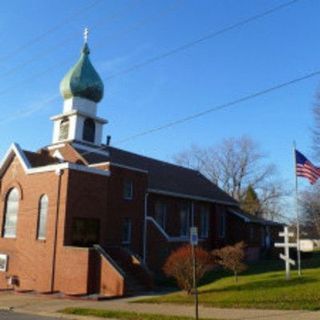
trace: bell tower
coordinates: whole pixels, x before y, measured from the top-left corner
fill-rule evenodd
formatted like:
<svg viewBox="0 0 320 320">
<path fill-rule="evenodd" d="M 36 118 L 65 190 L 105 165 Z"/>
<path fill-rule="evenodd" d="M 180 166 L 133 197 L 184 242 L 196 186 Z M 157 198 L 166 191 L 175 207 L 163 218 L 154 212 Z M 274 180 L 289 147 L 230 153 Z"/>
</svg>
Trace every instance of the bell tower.
<svg viewBox="0 0 320 320">
<path fill-rule="evenodd" d="M 95 145 L 101 145 L 102 141 L 102 132 L 103 126 L 108 121 L 97 116 L 97 104 L 103 99 L 104 87 L 103 82 L 91 63 L 89 57 L 90 51 L 88 45 L 88 29 L 86 28 L 84 32 L 84 45 L 81 51 L 80 57 L 76 64 L 69 70 L 60 83 L 60 91 L 64 100 L 63 113 L 51 118 L 54 124 L 53 135 L 53 144 L 64 142 L 82 142 Z"/>
</svg>

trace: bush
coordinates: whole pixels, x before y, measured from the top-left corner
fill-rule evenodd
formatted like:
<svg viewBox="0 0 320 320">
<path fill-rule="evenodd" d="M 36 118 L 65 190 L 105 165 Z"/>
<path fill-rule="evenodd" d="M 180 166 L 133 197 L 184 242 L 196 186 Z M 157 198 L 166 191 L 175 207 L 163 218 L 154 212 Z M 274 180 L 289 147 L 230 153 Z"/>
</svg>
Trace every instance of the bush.
<svg viewBox="0 0 320 320">
<path fill-rule="evenodd" d="M 193 286 L 193 277 L 192 254 L 192 249 L 191 245 L 185 245 L 172 252 L 171 254 L 167 259 L 164 265 L 163 270 L 167 276 L 175 278 L 180 289 L 185 290 L 189 294 L 191 293 Z M 211 255 L 207 251 L 200 247 L 195 247 L 196 267 L 196 278 L 197 282 L 204 276 L 206 272 L 210 270 L 213 264 Z"/>
<path fill-rule="evenodd" d="M 242 272 L 247 269 L 247 267 L 244 263 L 245 253 L 245 242 L 241 241 L 232 246 L 231 245 L 223 247 L 222 249 L 218 249 L 213 251 L 212 254 L 216 262 L 220 265 L 226 269 L 231 271 L 234 273 L 235 281 L 236 282 L 238 282 L 238 274 Z"/>
</svg>

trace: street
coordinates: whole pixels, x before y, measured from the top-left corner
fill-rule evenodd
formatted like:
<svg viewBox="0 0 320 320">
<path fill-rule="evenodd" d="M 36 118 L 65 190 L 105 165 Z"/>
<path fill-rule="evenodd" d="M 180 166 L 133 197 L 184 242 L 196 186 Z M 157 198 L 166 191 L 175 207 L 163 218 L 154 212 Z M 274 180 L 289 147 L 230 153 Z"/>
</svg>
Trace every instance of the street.
<svg viewBox="0 0 320 320">
<path fill-rule="evenodd" d="M 2 311 L 1 309 L 0 314 L 0 320 L 56 320 L 59 318 L 45 317 L 25 314 L 13 312 L 11 311 Z"/>
</svg>

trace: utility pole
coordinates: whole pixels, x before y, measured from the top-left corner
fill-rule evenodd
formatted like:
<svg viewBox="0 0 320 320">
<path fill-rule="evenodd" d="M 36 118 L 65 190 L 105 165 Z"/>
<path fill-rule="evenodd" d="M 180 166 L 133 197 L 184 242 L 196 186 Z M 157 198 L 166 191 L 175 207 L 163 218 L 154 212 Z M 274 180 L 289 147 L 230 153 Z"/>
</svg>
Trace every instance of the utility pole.
<svg viewBox="0 0 320 320">
<path fill-rule="evenodd" d="M 195 246 L 199 245 L 198 244 L 198 234 L 197 227 L 191 227 L 190 230 L 190 239 L 192 254 L 193 275 L 193 290 L 195 306 L 195 319 L 197 320 L 199 319 L 198 302 L 198 291 L 197 287 L 196 270 L 196 263 Z"/>
</svg>

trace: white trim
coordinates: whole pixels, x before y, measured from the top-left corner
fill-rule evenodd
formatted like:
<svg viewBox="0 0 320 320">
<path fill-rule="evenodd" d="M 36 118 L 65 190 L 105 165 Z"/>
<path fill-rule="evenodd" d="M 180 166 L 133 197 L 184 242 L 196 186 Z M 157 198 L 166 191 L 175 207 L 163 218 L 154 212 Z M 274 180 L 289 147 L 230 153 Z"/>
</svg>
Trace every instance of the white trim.
<svg viewBox="0 0 320 320">
<path fill-rule="evenodd" d="M 188 236 L 182 237 L 173 237 L 168 235 L 165 231 L 157 222 L 153 217 L 147 215 L 146 220 L 152 222 L 160 232 L 165 238 L 168 242 L 189 242 L 189 238 Z"/>
<path fill-rule="evenodd" d="M 90 151 L 90 153 L 96 153 L 108 156 L 110 155 L 109 152 L 110 151 L 104 151 L 100 148 L 95 148 L 82 144 L 78 144 L 80 143 L 73 142 L 72 145 L 74 148 L 78 148 L 83 150 L 86 151 Z M 74 150 L 76 151 L 81 155 L 82 155 L 78 150 Z"/>
<path fill-rule="evenodd" d="M 171 196 L 181 198 L 191 199 L 201 201 L 219 204 L 223 204 L 227 205 L 236 206 L 237 204 L 236 202 L 234 203 L 229 202 L 225 201 L 214 200 L 209 198 L 199 196 L 195 196 L 186 194 L 184 194 L 173 192 L 161 190 L 149 188 L 147 191 L 151 193 L 153 193 Z"/>
<path fill-rule="evenodd" d="M 229 208 L 228 207 L 227 211 L 237 216 L 242 219 L 247 223 L 254 222 L 252 221 L 248 218 L 239 212 L 231 209 Z"/>
<path fill-rule="evenodd" d="M 56 158 L 60 161 L 64 161 L 65 160 L 63 156 L 60 152 L 59 150 L 55 150 L 53 154 L 51 155 Z"/>
<path fill-rule="evenodd" d="M 148 171 L 146 170 L 141 169 L 133 167 L 120 164 L 112 162 L 112 161 L 107 162 L 112 166 L 113 166 L 126 169 L 130 170 L 144 173 L 148 173 Z"/>
<path fill-rule="evenodd" d="M 94 116 L 88 113 L 82 112 L 77 110 L 73 110 L 73 111 L 68 112 L 57 115 L 50 118 L 50 120 L 54 121 L 57 120 L 67 117 L 73 116 L 74 115 L 78 115 L 91 118 L 92 119 L 99 123 L 103 124 L 107 124 L 108 122 L 107 120 L 96 116 Z"/>
<path fill-rule="evenodd" d="M 31 166 L 23 151 L 17 143 L 12 143 L 10 147 L 6 153 L 0 165 L 0 176 L 1 176 L 9 164 L 9 163 L 14 155 L 16 155 L 20 161 L 22 165 L 24 170 L 26 171 L 31 168 Z"/>
<path fill-rule="evenodd" d="M 16 155 L 20 161 L 23 168 L 26 174 L 34 174 L 53 171 L 64 169 L 67 169 L 79 171 L 106 176 L 110 176 L 110 170 L 101 170 L 85 166 L 72 163 L 61 163 L 50 165 L 33 168 L 31 166 L 23 151 L 17 143 L 13 143 L 10 147 L 3 159 L 0 165 L 0 176 L 2 176 L 9 164 L 13 156 Z"/>
<path fill-rule="evenodd" d="M 61 148 L 66 146 L 66 144 L 64 143 L 59 143 L 51 145 L 45 148 L 49 149 L 47 150 L 51 150 Z"/>
<path fill-rule="evenodd" d="M 111 163 L 109 162 L 99 162 L 101 163 L 89 164 L 88 167 L 99 167 L 104 165 L 108 165 Z"/>
</svg>

